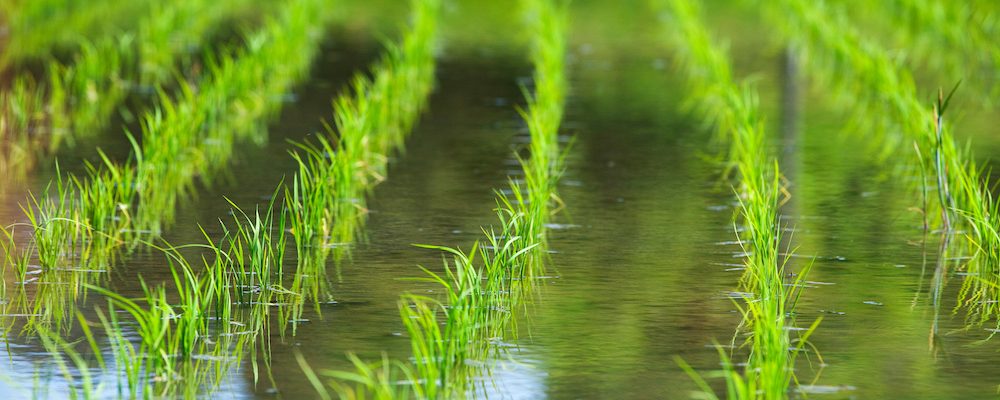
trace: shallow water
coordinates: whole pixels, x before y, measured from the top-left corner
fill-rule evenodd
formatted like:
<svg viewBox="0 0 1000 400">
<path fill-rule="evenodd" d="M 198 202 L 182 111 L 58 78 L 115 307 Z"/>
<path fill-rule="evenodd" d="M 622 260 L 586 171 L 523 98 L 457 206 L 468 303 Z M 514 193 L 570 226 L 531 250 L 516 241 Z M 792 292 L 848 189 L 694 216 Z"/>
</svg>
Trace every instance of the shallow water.
<svg viewBox="0 0 1000 400">
<path fill-rule="evenodd" d="M 741 252 L 732 223 L 737 204 L 715 158 L 722 149 L 713 143 L 701 123 L 682 110 L 687 95 L 666 49 L 656 46 L 655 20 L 637 8 L 615 8 L 612 26 L 592 25 L 608 8 L 582 1 L 576 10 L 571 55 L 572 92 L 563 133 L 574 138 L 559 192 L 566 205 L 552 229 L 550 264 L 538 298 L 527 307 L 515 348 L 473 398 L 684 398 L 697 387 L 677 365 L 678 356 L 702 373 L 720 368 L 715 343 L 730 344 L 741 319 L 729 294 L 737 288 Z M 797 147 L 788 152 L 776 145 L 792 196 L 782 210 L 793 265 L 814 264 L 798 312 L 800 327 L 823 318 L 796 373 L 815 398 L 976 398 L 995 396 L 1000 368 L 997 340 L 975 344 L 989 333 L 977 327 L 963 332 L 963 311 L 953 312 L 961 277 L 950 271 L 939 306 L 931 298 L 938 236 L 923 234 L 920 216 L 909 208 L 920 205 L 906 183 L 882 164 L 843 133 L 844 120 L 821 95 L 804 90 L 798 105 Z M 248 363 L 232 371 L 213 398 L 315 398 L 315 393 L 292 355 L 298 349 L 314 369 L 348 369 L 347 351 L 371 360 L 383 353 L 405 360 L 410 352 L 396 306 L 401 292 L 428 293 L 433 287 L 404 278 L 421 277 L 420 265 L 439 271 L 442 259 L 436 252 L 411 246 L 416 243 L 469 247 L 493 221 L 494 191 L 519 169 L 511 151 L 527 139 L 514 105 L 523 104 L 521 87 L 531 72 L 520 46 L 485 41 L 472 50 L 464 45 L 449 49 L 446 42 L 430 107 L 401 153 L 391 161 L 389 179 L 373 191 L 364 239 L 353 246 L 352 259 L 331 267 L 336 303 L 322 305 L 320 314 L 309 311 L 296 337 L 272 337 L 272 372 L 276 388 L 265 378 L 255 384 Z M 330 115 L 330 100 L 351 74 L 377 57 L 378 45 L 350 31 L 331 43 L 313 74 L 273 126 L 267 147 L 242 146 L 229 180 L 203 192 L 183 206 L 176 224 L 165 238 L 174 244 L 201 242 L 200 223 L 212 237 L 220 235 L 217 219 L 229 217 L 224 195 L 246 209 L 264 203 L 282 177 L 294 171 L 287 140 L 302 140 Z M 738 74 L 757 74 L 769 125 L 777 136 L 781 129 L 782 65 L 779 48 L 760 48 L 761 39 L 722 31 L 732 39 Z M 12 341 L 11 362 L 0 365 L 0 393 L 25 397 L 37 369 L 51 398 L 65 395 L 64 383 L 41 348 Z M 169 279 L 169 272 L 159 257 L 139 255 L 124 262 L 111 277 L 111 287 L 127 296 L 140 294 L 136 273 L 151 282 Z M 53 174 L 44 168 L 20 184 L 4 185 L 0 218 L 12 222 L 28 188 L 37 191 Z M 972 113 L 962 123 L 976 143 L 977 155 L 986 160 L 1000 144 L 981 132 L 998 133 L 982 123 L 992 113 Z M 120 149 L 122 141 L 110 133 L 102 147 Z M 755 29 L 754 21 L 741 21 L 736 29 Z M 732 16 L 722 11 L 712 21 L 730 21 Z M 929 335 L 935 319 L 940 323 L 937 337 Z"/>
</svg>

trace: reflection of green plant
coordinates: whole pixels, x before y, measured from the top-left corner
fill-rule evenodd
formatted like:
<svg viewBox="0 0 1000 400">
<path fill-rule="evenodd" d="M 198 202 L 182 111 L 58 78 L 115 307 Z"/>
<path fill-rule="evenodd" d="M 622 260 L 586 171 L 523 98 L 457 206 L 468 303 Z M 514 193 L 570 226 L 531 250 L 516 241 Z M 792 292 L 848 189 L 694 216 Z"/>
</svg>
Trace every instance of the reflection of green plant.
<svg viewBox="0 0 1000 400">
<path fill-rule="evenodd" d="M 430 398 L 420 391 L 420 385 L 414 386 L 402 384 L 396 382 L 416 382 L 418 378 L 409 365 L 398 361 L 390 361 L 387 355 L 383 353 L 381 360 L 368 364 L 353 354 L 349 354 L 348 358 L 355 367 L 355 372 L 331 371 L 321 372 L 324 376 L 329 378 L 328 383 L 331 389 L 342 399 L 354 399 L 361 400 L 365 399 L 384 400 L 419 398 Z M 308 364 L 300 352 L 295 350 L 296 360 L 321 399 L 327 400 L 332 399 L 329 391 L 316 373 Z"/>
<path fill-rule="evenodd" d="M 66 380 L 69 387 L 69 395 L 71 399 L 77 399 L 81 394 L 75 387 L 75 378 L 64 357 L 68 357 L 73 366 L 80 375 L 82 394 L 83 399 L 91 399 L 102 390 L 102 385 L 95 386 L 86 361 L 82 355 L 76 351 L 72 343 L 66 341 L 57 333 L 40 327 L 38 337 L 48 353 L 52 355 L 56 365 Z M 91 333 L 86 331 L 88 341 L 97 356 L 97 359 L 102 369 L 105 365 Z"/>
</svg>

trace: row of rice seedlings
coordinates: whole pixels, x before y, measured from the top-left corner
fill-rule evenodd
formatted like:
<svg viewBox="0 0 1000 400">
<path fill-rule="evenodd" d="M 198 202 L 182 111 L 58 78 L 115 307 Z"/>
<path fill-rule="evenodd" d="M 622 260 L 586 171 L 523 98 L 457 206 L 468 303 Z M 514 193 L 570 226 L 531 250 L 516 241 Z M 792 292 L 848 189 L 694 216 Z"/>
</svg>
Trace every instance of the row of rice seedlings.
<svg viewBox="0 0 1000 400">
<path fill-rule="evenodd" d="M 386 178 L 389 154 L 400 151 L 415 122 L 426 106 L 434 81 L 437 23 L 440 0 L 413 0 L 411 4 L 411 24 L 399 43 L 388 43 L 385 55 L 368 74 L 359 74 L 353 79 L 351 90 L 334 100 L 334 125 L 327 127 L 329 137 L 319 136 L 315 143 L 300 144 L 301 151 L 293 155 L 300 166 L 290 186 L 285 190 L 286 206 L 299 260 L 299 268 L 307 268 L 321 274 L 328 256 L 333 251 L 340 258 L 348 243 L 353 242 L 364 222 L 367 209 L 365 199 L 375 185 Z"/>
<path fill-rule="evenodd" d="M 294 279 L 288 288 L 300 302 L 285 319 L 291 320 L 293 335 L 301 316 L 304 302 L 311 300 L 318 309 L 320 302 L 331 300 L 325 262 L 332 252 L 338 262 L 350 249 L 349 245 L 360 232 L 366 214 L 365 199 L 375 185 L 385 179 L 389 153 L 401 150 L 405 139 L 426 103 L 433 86 L 435 65 L 434 54 L 437 20 L 440 4 L 438 0 L 416 0 L 411 3 L 411 24 L 399 44 L 388 44 L 385 57 L 373 67 L 370 75 L 358 74 L 353 81 L 352 90 L 334 100 L 335 127 L 327 126 L 329 137 L 320 136 L 315 143 L 299 144 L 299 151 L 292 154 L 300 166 L 290 185 L 278 185 L 284 194 L 284 209 L 280 218 L 287 221 L 294 242 L 298 264 Z M 284 235 L 283 229 L 276 234 Z"/>
<path fill-rule="evenodd" d="M 983 90 L 977 98 L 991 104 L 1000 89 L 996 76 L 1000 68 L 1000 44 L 997 40 L 1000 29 L 1000 19 L 988 9 L 971 2 L 936 2 L 924 0 L 883 0 L 875 3 L 878 12 L 872 14 L 883 16 L 900 29 L 894 30 L 897 45 L 909 50 L 908 55 L 917 61 L 926 64 L 950 77 L 963 77 L 972 74 L 985 79 L 970 89 Z"/>
<path fill-rule="evenodd" d="M 136 22 L 135 17 L 146 11 L 152 2 L 148 0 L 139 0 L 124 2 L 113 0 L 33 0 L 31 1 L 8 1 L 0 2 L 0 20 L 6 28 L 4 50 L 0 55 L 0 71 L 24 66 L 33 62 L 39 62 L 71 52 L 79 45 L 81 40 L 99 40 L 111 37 L 133 27 Z"/>
<path fill-rule="evenodd" d="M 203 0 L 177 0 L 171 2 L 153 5 L 134 36 L 126 35 L 82 45 L 82 51 L 71 64 L 63 66 L 56 61 L 49 65 L 52 120 L 52 148 L 57 147 L 62 137 L 71 142 L 77 136 L 94 135 L 106 126 L 115 110 L 120 106 L 127 94 L 129 81 L 146 86 L 158 86 L 169 82 L 176 67 L 188 62 L 201 41 L 205 40 L 227 14 L 247 4 L 246 0 L 233 0 L 208 2 Z"/>
<path fill-rule="evenodd" d="M 531 132 L 530 157 L 521 158 L 526 178 L 524 184 L 511 181 L 509 196 L 498 192 L 497 210 L 501 230 L 483 229 L 487 237 L 484 245 L 476 243 L 468 253 L 454 248 L 435 246 L 421 246 L 442 251 L 446 256 L 443 275 L 424 269 L 428 276 L 422 280 L 440 285 L 444 299 L 405 293 L 399 303 L 401 317 L 411 341 L 412 364 L 383 360 L 368 364 L 350 355 L 356 367 L 356 372 L 328 371 L 323 374 L 331 378 L 330 387 L 342 398 L 464 398 L 475 383 L 474 376 L 488 375 L 491 358 L 504 349 L 498 343 L 516 338 L 516 320 L 519 309 L 525 307 L 524 295 L 531 292 L 544 267 L 547 243 L 547 224 L 559 203 L 556 187 L 563 170 L 564 153 L 559 150 L 558 133 L 566 98 L 565 50 L 566 4 L 561 2 L 548 0 L 527 0 L 522 3 L 529 18 L 534 45 L 533 54 L 535 92 L 527 95 L 529 107 L 521 112 Z M 301 357 L 299 361 L 323 398 L 330 398 L 328 391 Z"/>
<path fill-rule="evenodd" d="M 903 145 L 910 141 L 917 150 L 918 160 L 915 164 L 926 170 L 922 175 L 933 178 L 938 194 L 938 203 L 927 204 L 940 212 L 925 209 L 925 218 L 937 218 L 946 233 L 966 231 L 972 259 L 965 264 L 969 276 L 963 282 L 961 301 L 968 309 L 971 323 L 982 324 L 1000 315 L 1000 241 L 998 206 L 988 188 L 988 172 L 976 162 L 968 145 L 962 146 L 955 140 L 943 118 L 951 95 L 940 94 L 931 107 L 925 107 L 916 93 L 916 86 L 910 74 L 882 49 L 862 37 L 846 20 L 842 11 L 829 9 L 824 2 L 792 0 L 759 3 L 772 23 L 779 28 L 784 38 L 804 54 L 808 54 L 807 63 L 815 72 L 820 86 L 853 108 L 856 120 L 868 119 L 868 131 L 877 134 L 865 136 L 884 142 L 886 155 L 903 149 Z"/>
<path fill-rule="evenodd" d="M 526 92 L 528 108 L 520 111 L 531 135 L 527 157 L 519 157 L 525 176 L 524 183 L 510 181 L 508 194 L 498 193 L 496 210 L 500 231 L 485 228 L 486 239 L 483 246 L 474 245 L 468 256 L 460 250 L 433 246 L 452 255 L 454 270 L 446 268 L 446 279 L 430 273 L 430 279 L 440 284 L 447 295 L 447 304 L 425 296 L 404 295 L 400 308 L 404 324 L 410 337 L 418 383 L 426 398 L 445 398 L 464 397 L 473 383 L 470 378 L 488 374 L 490 358 L 504 349 L 496 344 L 516 339 L 516 320 L 536 282 L 544 273 L 548 244 L 548 226 L 552 216 L 562 206 L 556 189 L 563 172 L 565 152 L 560 150 L 558 138 L 568 87 L 565 71 L 567 4 L 556 0 L 527 0 L 522 3 L 533 42 L 531 60 L 535 70 L 533 76 L 534 92 Z M 482 261 L 480 266 L 475 261 L 477 250 Z"/>
<path fill-rule="evenodd" d="M 465 397 L 473 382 L 469 378 L 488 374 L 490 358 L 504 349 L 496 344 L 517 338 L 516 320 L 538 278 L 544 274 L 548 244 L 548 226 L 552 216 L 562 205 L 556 189 L 563 172 L 565 152 L 560 150 L 558 138 L 568 87 L 565 71 L 567 3 L 556 0 L 527 0 L 522 3 L 532 39 L 533 93 L 526 91 L 527 109 L 520 111 L 531 135 L 527 157 L 519 157 L 525 176 L 523 183 L 510 181 L 508 194 L 498 193 L 496 210 L 500 231 L 485 228 L 486 244 L 479 249 L 482 266 L 475 266 L 476 244 L 467 256 L 457 249 L 438 248 L 453 255 L 454 270 L 447 270 L 450 281 L 431 274 L 431 278 L 441 284 L 448 296 L 447 305 L 426 297 L 405 294 L 400 308 L 411 342 L 417 374 L 428 398 Z M 434 323 L 440 314 L 444 319 L 443 325 Z"/>
<path fill-rule="evenodd" d="M 153 4 L 151 14 L 146 23 L 140 24 L 136 37 L 138 65 L 137 84 L 149 87 L 155 87 L 170 81 L 175 75 L 175 71 L 179 66 L 182 71 L 192 66 L 192 54 L 196 54 L 198 49 L 203 47 L 203 41 L 217 32 L 220 25 L 233 16 L 242 15 L 249 7 L 267 9 L 271 6 L 253 4 L 246 0 L 228 0 L 216 1 L 194 0 L 175 0 L 170 2 Z"/>
<path fill-rule="evenodd" d="M 173 101 L 162 94 L 161 107 L 145 116 L 142 147 L 134 140 L 135 151 L 133 163 L 117 166 L 106 159 L 104 168 L 92 168 L 89 179 L 56 179 L 57 198 L 47 196 L 25 208 L 34 237 L 23 251 L 35 253 L 44 272 L 74 263 L 88 269 L 107 269 L 120 251 L 147 243 L 158 237 L 163 225 L 172 221 L 177 201 L 188 192 L 198 179 L 210 183 L 209 178 L 222 169 L 230 158 L 234 141 L 252 138 L 260 140 L 266 121 L 282 106 L 278 99 L 303 77 L 315 54 L 321 37 L 318 33 L 328 13 L 319 0 L 296 0 L 286 3 L 282 13 L 259 32 L 247 35 L 248 48 L 242 52 L 222 56 L 209 62 L 208 75 L 197 89 L 184 85 L 181 97 Z"/>
<path fill-rule="evenodd" d="M 487 237 L 484 244 L 476 243 L 468 253 L 454 248 L 431 246 L 425 247 L 442 251 L 451 257 L 450 264 L 446 258 L 443 276 L 424 269 L 429 277 L 424 280 L 439 285 L 446 299 L 404 293 L 399 307 L 403 323 L 410 338 L 413 361 L 412 372 L 417 378 L 412 390 L 421 398 L 463 398 L 475 387 L 477 377 L 489 376 L 492 362 L 509 349 L 504 345 L 517 339 L 517 319 L 536 287 L 536 276 L 527 271 L 540 269 L 547 250 L 540 237 L 532 239 L 526 237 L 533 219 L 512 203 L 500 199 L 497 209 L 501 230 L 483 229 Z M 546 235 L 544 228 L 537 233 Z"/>
<path fill-rule="evenodd" d="M 798 284 L 808 269 L 801 271 L 794 282 L 785 282 L 790 273 L 786 258 L 779 256 L 780 237 L 779 210 L 783 191 L 778 164 L 769 154 L 768 143 L 755 89 L 734 79 L 729 58 L 722 46 L 715 43 L 702 21 L 700 8 L 695 0 L 662 0 L 654 4 L 664 18 L 665 34 L 676 51 L 679 67 L 687 78 L 695 101 L 693 105 L 708 125 L 714 127 L 719 138 L 730 144 L 730 160 L 740 182 L 735 190 L 740 203 L 740 209 L 735 222 L 737 235 L 745 254 L 745 271 L 740 281 L 741 292 L 747 293 L 738 306 L 751 333 L 749 339 L 750 357 L 741 373 L 736 370 L 729 356 L 720 349 L 725 371 L 727 397 L 736 399 L 763 398 L 772 399 L 789 397 L 789 386 L 795 381 L 794 368 L 796 358 L 818 321 L 796 338 L 789 335 L 795 325 L 794 310 L 799 291 Z M 700 384 L 707 398 L 716 398 L 716 394 L 686 363 L 678 361 Z"/>
<path fill-rule="evenodd" d="M 95 41 L 81 41 L 79 53 L 67 65 L 55 59 L 48 64 L 47 86 L 37 84 L 29 77 L 19 77 L 10 94 L 0 99 L 0 118 L 6 119 L 8 114 L 14 114 L 10 124 L 0 120 L 1 125 L 11 125 L 4 134 L 8 139 L 9 152 L 0 153 L 0 158 L 29 157 L 39 153 L 52 153 L 64 142 L 72 144 L 76 137 L 92 136 L 101 131 L 110 122 L 112 114 L 121 106 L 133 84 L 152 87 L 167 84 L 174 76 L 175 68 L 190 62 L 198 46 L 218 25 L 226 16 L 249 4 L 244 0 L 229 0 L 222 2 L 207 2 L 203 0 L 178 0 L 155 5 L 138 24 L 137 32 L 116 37 L 105 37 Z M 26 102 L 36 101 L 46 97 L 46 104 L 32 106 L 32 124 L 26 126 L 17 112 Z"/>
</svg>

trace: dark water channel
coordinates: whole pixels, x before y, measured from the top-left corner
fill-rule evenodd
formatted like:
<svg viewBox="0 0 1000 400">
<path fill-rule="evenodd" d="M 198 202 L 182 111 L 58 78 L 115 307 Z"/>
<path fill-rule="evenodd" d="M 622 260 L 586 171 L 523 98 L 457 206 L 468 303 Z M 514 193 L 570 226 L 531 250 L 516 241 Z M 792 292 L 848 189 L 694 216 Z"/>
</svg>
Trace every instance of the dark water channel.
<svg viewBox="0 0 1000 400">
<path fill-rule="evenodd" d="M 622 44 L 596 27 L 574 35 L 571 67 L 572 91 L 564 133 L 575 138 L 559 192 L 567 206 L 552 228 L 550 277 L 544 281 L 539 298 L 528 307 L 517 347 L 476 397 L 520 399 L 685 398 L 697 387 L 677 365 L 678 356 L 703 373 L 720 367 L 714 343 L 730 344 L 741 318 L 727 293 L 736 290 L 742 253 L 732 223 L 736 205 L 729 182 L 720 179 L 719 146 L 712 143 L 705 128 L 684 111 L 686 92 L 665 49 L 647 45 L 655 41 L 646 28 L 616 24 L 634 38 L 634 51 L 622 50 Z M 815 262 L 797 315 L 801 326 L 823 318 L 796 373 L 813 397 L 823 399 L 941 398 L 958 399 L 995 397 L 1000 379 L 998 340 L 977 344 L 989 334 L 980 328 L 963 330 L 963 311 L 953 312 L 961 277 L 950 273 L 937 308 L 931 299 L 938 236 L 923 236 L 919 214 L 909 210 L 920 202 L 899 178 L 875 172 L 888 169 L 841 134 L 844 120 L 817 95 L 803 88 L 798 103 L 796 154 L 781 159 L 792 195 L 782 217 L 795 266 Z M 418 264 L 439 271 L 442 259 L 436 252 L 411 246 L 416 243 L 469 247 L 493 221 L 494 191 L 519 170 L 511 151 L 527 139 L 514 105 L 523 103 L 520 84 L 532 73 L 524 55 L 484 43 L 479 51 L 445 52 L 439 64 L 438 85 L 430 106 L 401 154 L 392 159 L 389 178 L 373 191 L 364 239 L 354 246 L 352 258 L 336 268 L 333 292 L 337 303 L 322 305 L 321 314 L 309 311 L 296 337 L 272 338 L 271 370 L 277 387 L 264 380 L 255 385 L 248 364 L 232 372 L 212 398 L 315 398 L 315 393 L 292 354 L 299 349 L 314 369 L 350 369 L 347 351 L 372 360 L 387 352 L 391 358 L 406 359 L 411 351 L 396 306 L 401 292 L 428 293 L 430 285 L 405 279 L 422 276 Z M 230 178 L 186 203 L 166 239 L 175 244 L 201 242 L 200 224 L 217 237 L 219 218 L 229 218 L 224 195 L 245 208 L 264 203 L 280 180 L 294 171 L 287 141 L 321 129 L 320 119 L 330 116 L 330 100 L 353 71 L 375 59 L 379 50 L 376 41 L 336 40 L 272 130 L 267 147 L 243 146 Z M 11 362 L 0 363 L 0 398 L 29 398 L 37 371 L 45 371 L 39 381 L 54 399 L 65 394 L 64 384 L 40 347 L 14 342 L 10 346 Z M 766 50 L 762 56 L 737 37 L 733 47 L 739 67 L 758 74 L 769 125 L 777 136 L 780 127 L 781 49 Z M 139 255 L 116 270 L 110 286 L 127 295 L 140 294 L 136 273 L 151 282 L 170 279 L 160 258 Z M 37 190 L 53 176 L 44 169 L 21 184 L 4 187 L 0 217 L 13 221 L 28 188 Z M 638 25 L 656 23 L 649 16 L 625 12 Z M 589 5 L 580 12 L 578 25 L 590 22 Z M 929 336 L 936 318 L 940 335 Z"/>
</svg>

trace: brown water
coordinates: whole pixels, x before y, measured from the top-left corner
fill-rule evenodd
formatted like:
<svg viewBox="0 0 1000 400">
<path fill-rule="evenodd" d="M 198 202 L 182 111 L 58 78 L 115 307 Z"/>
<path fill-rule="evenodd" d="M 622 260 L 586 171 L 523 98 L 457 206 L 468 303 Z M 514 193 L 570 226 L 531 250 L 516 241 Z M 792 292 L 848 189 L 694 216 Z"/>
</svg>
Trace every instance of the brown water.
<svg viewBox="0 0 1000 400">
<path fill-rule="evenodd" d="M 714 343 L 730 343 L 741 319 L 727 293 L 736 289 L 741 259 L 732 221 L 736 206 L 729 183 L 720 178 L 721 166 L 711 159 L 719 154 L 702 125 L 682 110 L 687 94 L 665 49 L 657 45 L 655 20 L 639 7 L 617 7 L 582 1 L 575 3 L 571 55 L 572 92 L 563 132 L 575 139 L 559 191 L 567 207 L 553 226 L 551 264 L 539 298 L 527 310 L 516 348 L 476 397 L 524 399 L 549 398 L 686 398 L 696 385 L 677 365 L 678 356 L 703 373 L 720 367 Z M 997 341 L 975 344 L 989 333 L 977 328 L 963 331 L 962 311 L 952 314 L 961 278 L 950 271 L 939 306 L 931 299 L 938 236 L 923 236 L 920 215 L 908 209 L 920 204 L 905 184 L 841 132 L 844 120 L 823 97 L 804 90 L 797 104 L 797 146 L 788 152 L 776 145 L 793 196 L 782 212 L 795 265 L 814 261 L 809 288 L 798 308 L 800 325 L 823 318 L 812 340 L 818 353 L 810 351 L 796 372 L 817 398 L 979 398 L 996 396 L 1000 364 Z M 397 359 L 409 358 L 409 340 L 403 334 L 396 302 L 402 292 L 427 293 L 429 285 L 403 279 L 422 276 L 417 265 L 440 269 L 440 255 L 411 245 L 415 243 L 468 247 L 493 220 L 494 192 L 519 170 L 511 149 L 528 139 L 514 106 L 522 102 L 520 85 L 531 73 L 522 47 L 497 40 L 478 41 L 450 34 L 440 61 L 436 94 L 403 153 L 392 160 L 389 179 L 373 191 L 365 239 L 354 246 L 352 259 L 335 269 L 335 304 L 323 305 L 321 315 L 310 311 L 295 337 L 273 339 L 271 368 L 277 387 L 264 380 L 255 385 L 248 364 L 232 372 L 213 398 L 298 398 L 316 397 L 292 354 L 298 348 L 314 369 L 349 369 L 347 351 L 372 360 L 384 352 Z M 267 147 L 244 146 L 227 182 L 205 190 L 185 205 L 167 240 L 175 244 L 200 242 L 199 223 L 213 236 L 221 235 L 216 220 L 229 217 L 224 195 L 246 208 L 265 202 L 281 178 L 294 170 L 287 140 L 301 140 L 331 114 L 329 102 L 351 74 L 377 57 L 378 44 L 356 27 L 335 34 L 309 82 L 303 85 L 272 128 Z M 783 86 L 781 49 L 764 46 L 759 36 L 731 34 L 761 29 L 754 21 L 734 21 L 728 7 L 712 15 L 714 23 L 734 22 L 721 32 L 732 39 L 738 74 L 757 74 L 770 128 L 780 140 Z M 11 362 L 0 364 L 0 392 L 12 398 L 29 396 L 35 375 L 52 398 L 65 396 L 65 384 L 39 346 L 11 342 Z M 153 282 L 170 278 L 158 257 L 138 256 L 116 269 L 110 287 L 128 295 L 139 294 L 136 273 Z M 1 194 L 3 221 L 12 221 L 27 189 L 38 190 L 53 174 L 42 168 L 21 184 L 7 184 Z M 1000 147 L 1000 140 L 987 138 L 989 113 L 971 114 L 959 127 L 974 133 L 979 157 L 988 158 Z M 121 140 L 110 132 L 101 147 L 123 149 Z M 391 12 L 378 26 L 399 23 Z M 374 5 L 372 15 L 391 7 L 391 3 Z M 451 27 L 476 24 L 453 18 Z M 929 335 L 936 319 L 940 335 Z"/>
</svg>

